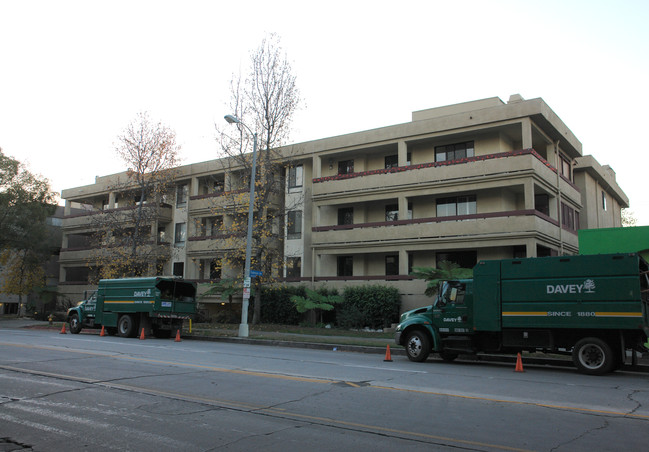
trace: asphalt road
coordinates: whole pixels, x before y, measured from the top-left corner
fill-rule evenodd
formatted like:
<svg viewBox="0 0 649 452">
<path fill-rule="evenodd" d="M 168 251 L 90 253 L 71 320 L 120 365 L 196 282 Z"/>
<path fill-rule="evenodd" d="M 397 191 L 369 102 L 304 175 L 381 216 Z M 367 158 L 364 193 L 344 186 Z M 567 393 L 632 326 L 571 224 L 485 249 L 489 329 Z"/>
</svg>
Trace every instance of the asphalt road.
<svg viewBox="0 0 649 452">
<path fill-rule="evenodd" d="M 645 374 L 620 372 L 602 377 L 583 376 L 572 369 L 525 366 L 525 372 L 514 372 L 513 365 L 486 363 L 412 363 L 401 355 L 386 363 L 381 355 L 215 342 L 129 339 L 91 335 L 62 335 L 48 330 L 0 329 L 0 451 L 15 450 L 54 451 L 68 450 L 199 451 L 222 450 L 386 450 L 525 450 L 554 451 L 646 450 L 649 439 L 649 380 Z"/>
</svg>

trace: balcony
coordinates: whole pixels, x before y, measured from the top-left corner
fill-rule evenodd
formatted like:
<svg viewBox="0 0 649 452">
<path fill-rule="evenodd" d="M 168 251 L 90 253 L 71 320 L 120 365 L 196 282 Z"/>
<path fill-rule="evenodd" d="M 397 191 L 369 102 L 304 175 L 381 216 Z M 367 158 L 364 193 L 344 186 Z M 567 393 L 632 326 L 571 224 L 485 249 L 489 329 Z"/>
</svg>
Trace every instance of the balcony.
<svg viewBox="0 0 649 452">
<path fill-rule="evenodd" d="M 397 190 L 423 190 L 436 187 L 452 187 L 463 184 L 497 181 L 504 178 L 509 179 L 516 175 L 533 175 L 552 186 L 557 186 L 557 174 L 555 168 L 532 149 L 485 155 L 451 161 L 433 162 L 404 167 L 396 167 L 313 179 L 313 202 L 346 197 L 357 199 L 365 193 L 375 195 L 382 192 L 393 193 Z M 568 196 L 579 200 L 579 193 L 576 186 L 564 178 L 560 178 L 561 190 Z"/>
<path fill-rule="evenodd" d="M 558 222 L 535 210 L 519 210 L 521 211 L 498 212 L 449 217 L 438 217 L 396 221 L 335 226 L 317 227 L 312 228 L 312 247 L 322 249 L 343 247 L 358 252 L 369 251 L 392 246 L 402 247 L 414 244 L 426 247 L 435 244 L 453 244 L 454 247 L 471 245 L 472 246 L 481 241 L 494 241 L 533 235 L 559 239 Z M 577 246 L 577 235 L 573 233 L 563 233 L 563 240 Z"/>
<path fill-rule="evenodd" d="M 224 209 L 232 208 L 236 206 L 243 212 L 247 213 L 249 200 L 249 189 L 235 190 L 237 191 L 220 192 L 203 195 L 191 196 L 189 206 L 189 214 L 194 215 L 215 214 Z M 280 205 L 282 198 L 281 194 L 272 194 L 270 204 L 273 205 Z"/>
<path fill-rule="evenodd" d="M 244 247 L 246 238 L 245 233 L 239 236 L 237 241 L 237 236 L 227 236 L 223 235 L 213 236 L 200 236 L 190 237 L 186 243 L 186 250 L 187 254 L 193 256 L 214 255 L 220 252 L 236 249 L 240 249 Z"/>
<path fill-rule="evenodd" d="M 63 218 L 63 230 L 84 229 L 91 229 L 99 226 L 101 220 L 99 216 L 104 215 L 112 215 L 115 221 L 122 223 L 128 223 L 133 221 L 133 214 L 138 206 L 130 206 L 121 208 L 104 210 L 89 211 L 78 214 L 70 215 Z M 161 204 L 157 206 L 150 204 L 145 204 L 144 208 L 149 209 L 158 208 L 156 218 L 159 222 L 164 223 L 171 222 L 173 218 L 171 205 L 165 204 Z"/>
<path fill-rule="evenodd" d="M 218 192 L 202 195 L 190 196 L 189 211 L 192 214 L 210 213 L 216 210 L 232 206 L 235 204 L 248 204 L 249 196 L 249 190 L 247 189 L 224 192 Z"/>
</svg>

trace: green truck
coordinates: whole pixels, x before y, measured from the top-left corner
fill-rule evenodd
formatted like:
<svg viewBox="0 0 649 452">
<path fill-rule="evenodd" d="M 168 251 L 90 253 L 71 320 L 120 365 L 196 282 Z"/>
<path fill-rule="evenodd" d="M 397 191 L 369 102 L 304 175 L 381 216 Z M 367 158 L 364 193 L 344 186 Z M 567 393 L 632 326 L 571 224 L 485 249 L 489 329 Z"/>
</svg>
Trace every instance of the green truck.
<svg viewBox="0 0 649 452">
<path fill-rule="evenodd" d="M 72 334 L 78 334 L 84 327 L 93 328 L 104 328 L 109 335 L 118 335 L 122 337 L 135 337 L 143 328 L 147 334 L 152 333 L 155 337 L 168 338 L 172 333 L 182 328 L 183 320 L 189 319 L 196 311 L 196 283 L 187 281 L 174 277 L 144 277 L 140 278 L 107 279 L 99 281 L 97 290 L 87 294 L 86 299 L 67 311 L 67 318 Z"/>
<path fill-rule="evenodd" d="M 405 347 L 408 358 L 413 361 L 425 361 L 431 352 L 437 352 L 444 361 L 452 361 L 462 354 L 536 352 L 571 355 L 574 364 L 582 374 L 602 375 L 624 366 L 627 350 L 647 351 L 644 346 L 649 335 L 649 282 L 647 262 L 636 254 L 610 254 L 606 255 L 585 255 L 481 261 L 475 266 L 473 279 L 441 281 L 433 305 L 409 311 L 401 315 L 395 334 L 396 343 Z"/>
</svg>

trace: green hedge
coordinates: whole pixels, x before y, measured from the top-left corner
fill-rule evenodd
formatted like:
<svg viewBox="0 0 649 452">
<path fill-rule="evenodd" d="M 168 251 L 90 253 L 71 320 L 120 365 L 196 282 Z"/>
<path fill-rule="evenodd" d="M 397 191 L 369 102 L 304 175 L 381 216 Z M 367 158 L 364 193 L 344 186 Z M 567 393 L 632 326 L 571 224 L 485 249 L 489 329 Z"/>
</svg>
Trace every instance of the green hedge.
<svg viewBox="0 0 649 452">
<path fill-rule="evenodd" d="M 344 300 L 343 304 L 338 308 L 337 317 L 337 322 L 341 327 L 350 328 L 360 328 L 367 327 L 375 329 L 385 328 L 398 321 L 400 310 L 400 294 L 396 288 L 379 285 L 350 287 L 345 289 L 343 294 Z"/>
<path fill-rule="evenodd" d="M 296 287 L 280 286 L 274 287 L 262 288 L 261 295 L 261 312 L 260 319 L 261 323 L 297 325 L 302 321 L 303 315 L 297 312 L 295 305 L 289 298 L 294 295 L 305 296 L 305 291 L 303 286 Z M 253 303 L 250 303 L 251 309 Z"/>
<path fill-rule="evenodd" d="M 343 295 L 343 303 L 335 306 L 334 310 L 322 313 L 324 323 L 334 323 L 341 328 L 362 328 L 367 327 L 375 329 L 385 328 L 398 321 L 401 301 L 399 292 L 396 288 L 377 285 L 345 288 Z M 305 286 L 274 286 L 276 287 L 263 288 L 261 294 L 261 323 L 270 323 L 292 325 L 298 325 L 304 318 L 303 314 L 298 313 L 290 297 L 294 295 L 305 296 Z M 318 292 L 327 295 L 338 294 L 337 290 L 333 289 L 321 288 Z"/>
</svg>

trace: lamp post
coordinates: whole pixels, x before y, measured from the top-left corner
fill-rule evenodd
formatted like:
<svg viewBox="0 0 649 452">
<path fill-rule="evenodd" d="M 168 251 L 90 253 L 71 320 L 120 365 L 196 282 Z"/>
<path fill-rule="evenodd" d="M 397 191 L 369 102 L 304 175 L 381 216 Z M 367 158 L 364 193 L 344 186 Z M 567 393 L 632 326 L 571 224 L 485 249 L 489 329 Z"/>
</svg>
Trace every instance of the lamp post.
<svg viewBox="0 0 649 452">
<path fill-rule="evenodd" d="M 249 133 L 253 135 L 253 143 L 252 166 L 250 182 L 250 195 L 248 219 L 244 277 L 244 284 L 242 304 L 241 322 L 239 326 L 238 337 L 249 337 L 248 315 L 248 311 L 251 282 L 250 272 L 251 262 L 252 231 L 253 227 L 255 187 L 256 163 L 257 139 L 257 133 L 252 131 L 247 125 L 242 122 L 236 117 L 232 115 L 227 115 L 223 118 L 230 124 L 238 124 L 247 129 Z"/>
</svg>

